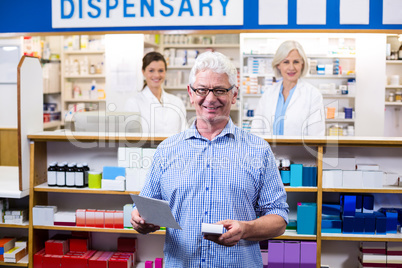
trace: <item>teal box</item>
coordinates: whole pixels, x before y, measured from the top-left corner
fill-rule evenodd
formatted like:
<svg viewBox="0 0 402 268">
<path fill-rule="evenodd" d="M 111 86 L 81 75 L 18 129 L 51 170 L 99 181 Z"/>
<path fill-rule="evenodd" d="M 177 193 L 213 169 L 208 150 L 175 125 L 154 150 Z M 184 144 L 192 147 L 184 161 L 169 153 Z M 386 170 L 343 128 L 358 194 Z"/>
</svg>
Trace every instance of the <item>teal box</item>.
<svg viewBox="0 0 402 268">
<path fill-rule="evenodd" d="M 303 185 L 302 183 L 303 173 L 303 165 L 301 164 L 291 164 L 290 167 L 290 186 L 295 187 L 299 187 Z"/>
<path fill-rule="evenodd" d="M 297 234 L 316 235 L 317 225 L 317 204 L 315 203 L 298 203 L 297 210 Z"/>
<path fill-rule="evenodd" d="M 302 170 L 302 185 L 308 187 L 316 187 L 317 185 L 317 167 L 303 167 Z"/>
<path fill-rule="evenodd" d="M 290 184 L 290 171 L 288 170 L 281 170 L 280 172 L 283 184 Z"/>
</svg>

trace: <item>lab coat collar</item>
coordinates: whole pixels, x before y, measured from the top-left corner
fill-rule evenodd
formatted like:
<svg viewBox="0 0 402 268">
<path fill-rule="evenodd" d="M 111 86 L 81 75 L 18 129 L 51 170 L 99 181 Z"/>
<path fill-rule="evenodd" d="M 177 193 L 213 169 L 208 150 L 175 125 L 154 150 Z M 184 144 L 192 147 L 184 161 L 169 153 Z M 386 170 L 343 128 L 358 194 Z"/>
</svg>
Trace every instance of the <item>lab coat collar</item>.
<svg viewBox="0 0 402 268">
<path fill-rule="evenodd" d="M 162 89 L 161 98 L 161 102 L 159 102 L 159 101 L 155 95 L 152 92 L 148 86 L 147 86 L 143 89 L 142 93 L 143 91 L 144 96 L 148 99 L 152 101 L 152 103 L 158 103 L 162 105 L 168 100 L 167 95 L 163 88 Z"/>
<path fill-rule="evenodd" d="M 230 138 L 236 139 L 235 132 L 235 126 L 232 121 L 230 117 L 229 120 L 227 124 L 220 134 L 217 135 L 213 140 L 226 136 Z M 196 120 L 195 120 L 190 127 L 190 128 L 185 131 L 185 139 L 189 139 L 193 138 L 200 139 L 206 139 L 206 138 L 202 136 L 199 132 L 196 127 Z"/>
</svg>

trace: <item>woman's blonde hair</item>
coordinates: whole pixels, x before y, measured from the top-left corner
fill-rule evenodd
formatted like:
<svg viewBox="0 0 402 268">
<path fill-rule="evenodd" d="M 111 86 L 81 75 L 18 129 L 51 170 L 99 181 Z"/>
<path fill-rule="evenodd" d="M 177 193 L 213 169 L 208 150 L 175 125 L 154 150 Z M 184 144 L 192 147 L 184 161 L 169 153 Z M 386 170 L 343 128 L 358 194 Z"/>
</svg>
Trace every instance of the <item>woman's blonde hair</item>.
<svg viewBox="0 0 402 268">
<path fill-rule="evenodd" d="M 289 40 L 282 43 L 277 50 L 274 56 L 272 63 L 272 67 L 274 71 L 276 77 L 282 77 L 281 73 L 280 72 L 277 67 L 289 54 L 292 50 L 297 50 L 300 55 L 302 58 L 303 64 L 300 77 L 302 77 L 307 74 L 308 67 L 308 63 L 307 58 L 302 46 L 297 41 L 291 40 Z"/>
</svg>

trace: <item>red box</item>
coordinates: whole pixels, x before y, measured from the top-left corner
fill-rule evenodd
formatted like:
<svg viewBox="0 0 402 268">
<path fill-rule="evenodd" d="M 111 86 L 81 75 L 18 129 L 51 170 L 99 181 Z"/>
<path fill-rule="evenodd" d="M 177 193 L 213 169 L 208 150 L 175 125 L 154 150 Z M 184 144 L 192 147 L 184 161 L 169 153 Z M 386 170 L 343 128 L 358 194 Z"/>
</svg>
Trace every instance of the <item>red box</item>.
<svg viewBox="0 0 402 268">
<path fill-rule="evenodd" d="M 117 258 L 113 257 L 109 259 L 109 268 L 132 268 L 133 266 L 133 262 L 131 257 L 127 258 Z"/>
<path fill-rule="evenodd" d="M 86 219 L 85 220 L 85 226 L 88 227 L 95 227 L 95 214 L 96 210 L 92 209 L 87 209 L 85 215 Z"/>
<path fill-rule="evenodd" d="M 122 211 L 116 211 L 114 214 L 114 228 L 123 229 L 124 227 L 124 212 Z"/>
<path fill-rule="evenodd" d="M 113 210 L 106 210 L 104 214 L 105 218 L 104 217 L 105 221 L 105 228 L 114 228 L 114 215 L 115 211 Z"/>
<path fill-rule="evenodd" d="M 95 227 L 100 228 L 104 228 L 105 226 L 105 210 L 97 210 L 95 213 Z"/>
<path fill-rule="evenodd" d="M 137 245 L 136 247 L 136 245 L 137 239 L 135 238 L 119 237 L 117 243 L 117 250 L 123 252 L 129 252 L 133 253 L 136 252 Z"/>
<path fill-rule="evenodd" d="M 61 258 L 62 260 L 63 255 L 57 255 L 45 254 L 43 258 L 43 263 L 42 268 L 60 268 L 61 262 Z"/>
<path fill-rule="evenodd" d="M 76 212 L 76 226 L 79 227 L 83 227 L 87 226 L 85 225 L 86 217 L 85 218 L 86 214 L 86 210 L 84 209 L 77 209 Z"/>
<path fill-rule="evenodd" d="M 115 252 L 107 252 L 99 251 L 89 259 L 88 264 L 88 268 L 108 268 L 108 262 L 114 253 Z"/>
<path fill-rule="evenodd" d="M 45 249 L 42 249 L 39 251 L 35 254 L 34 253 L 33 260 L 33 268 L 42 268 L 43 264 L 42 265 L 43 261 L 43 258 L 45 254 Z"/>
<path fill-rule="evenodd" d="M 70 252 L 84 252 L 88 251 L 88 243 L 89 245 L 88 239 L 71 238 L 70 240 L 69 238 L 70 248 Z"/>
<path fill-rule="evenodd" d="M 78 268 L 87 268 L 89 259 L 97 252 L 95 250 L 91 250 L 86 252 L 76 254 L 68 255 L 63 256 L 61 263 L 61 268 L 73 268 L 71 267 Z"/>
<path fill-rule="evenodd" d="M 47 240 L 45 243 L 45 250 L 46 254 L 57 255 L 62 255 L 66 254 L 69 250 L 68 240 Z"/>
</svg>

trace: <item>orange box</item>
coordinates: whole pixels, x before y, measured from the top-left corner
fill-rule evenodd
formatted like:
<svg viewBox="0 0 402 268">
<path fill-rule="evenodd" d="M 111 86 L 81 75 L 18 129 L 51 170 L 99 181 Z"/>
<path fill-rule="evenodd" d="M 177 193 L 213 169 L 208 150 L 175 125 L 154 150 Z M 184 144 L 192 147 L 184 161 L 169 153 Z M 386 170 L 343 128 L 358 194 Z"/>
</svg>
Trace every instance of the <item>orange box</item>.
<svg viewBox="0 0 402 268">
<path fill-rule="evenodd" d="M 100 228 L 104 228 L 105 226 L 105 210 L 97 210 L 95 213 L 95 227 Z"/>
<path fill-rule="evenodd" d="M 77 209 L 76 212 L 76 226 L 79 227 L 85 227 L 86 217 L 86 210 L 84 209 Z"/>
<path fill-rule="evenodd" d="M 85 213 L 85 218 L 86 216 L 85 222 L 85 226 L 88 227 L 95 227 L 95 214 L 96 210 L 92 209 L 87 209 Z"/>
<path fill-rule="evenodd" d="M 124 212 L 122 211 L 115 211 L 114 216 L 114 228 L 123 229 L 124 227 Z"/>
<path fill-rule="evenodd" d="M 107 228 L 114 228 L 114 215 L 115 211 L 113 210 L 106 210 L 104 214 L 105 223 L 104 227 Z"/>
</svg>

